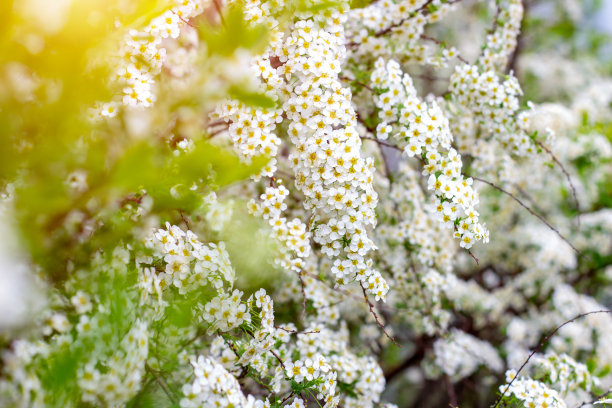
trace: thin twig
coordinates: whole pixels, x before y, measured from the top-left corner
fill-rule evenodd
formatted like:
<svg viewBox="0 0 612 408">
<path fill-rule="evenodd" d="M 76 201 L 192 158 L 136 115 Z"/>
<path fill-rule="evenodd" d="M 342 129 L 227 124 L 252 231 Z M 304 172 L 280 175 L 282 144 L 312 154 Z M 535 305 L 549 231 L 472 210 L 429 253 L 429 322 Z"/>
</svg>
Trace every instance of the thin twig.
<svg viewBox="0 0 612 408">
<path fill-rule="evenodd" d="M 208 133 L 209 139 L 211 139 L 217 135 L 222 133 L 228 130 L 228 127 L 222 127 L 218 129 L 213 131 L 209 131 Z"/>
<path fill-rule="evenodd" d="M 366 140 L 370 140 L 375 142 L 379 145 L 380 153 L 381 154 L 387 177 L 390 183 L 392 183 L 392 172 L 388 162 L 384 151 L 381 146 L 384 146 L 395 149 L 403 153 L 403 149 L 393 144 L 384 141 L 379 139 L 363 136 L 361 138 Z"/>
<path fill-rule="evenodd" d="M 374 307 L 373 303 L 369 300 L 366 290 L 362 283 L 360 281 L 360 285 L 362 289 L 364 297 L 369 307 L 370 312 L 373 316 L 374 317 L 377 324 L 388 339 L 389 338 L 397 347 L 401 347 L 397 342 L 386 330 L 384 326 L 380 320 L 378 315 L 375 310 Z"/>
<path fill-rule="evenodd" d="M 187 218 L 182 210 L 183 209 L 179 209 L 179 214 L 180 212 L 181 219 L 188 229 L 190 230 L 191 228 L 190 224 Z"/>
<path fill-rule="evenodd" d="M 569 174 L 565 167 L 549 148 L 544 145 L 541 141 L 536 140 L 537 144 L 550 155 L 554 162 L 558 165 L 565 176 L 569 184 L 574 201 L 576 206 L 578 225 L 580 225 L 579 223 L 580 207 L 575 187 Z"/>
<path fill-rule="evenodd" d="M 285 328 L 281 326 L 273 326 L 277 329 L 282 330 L 288 333 L 293 334 L 318 334 L 321 332 L 317 329 L 318 330 L 304 331 L 292 330 Z"/>
<path fill-rule="evenodd" d="M 183 17 L 179 15 L 173 10 L 171 10 L 172 13 L 176 15 L 181 21 L 190 26 L 194 28 L 196 27 L 188 21 L 183 18 Z"/>
<path fill-rule="evenodd" d="M 468 253 L 475 261 L 477 265 L 479 265 L 479 261 L 477 257 L 474 255 L 470 249 L 466 249 Z"/>
<path fill-rule="evenodd" d="M 240 358 L 241 356 L 239 353 L 239 351 L 235 344 L 231 341 L 223 336 L 222 335 L 219 329 L 217 332 L 218 336 L 222 337 L 224 341 L 232 350 L 236 356 L 236 357 Z"/>
<path fill-rule="evenodd" d="M 535 212 L 530 208 L 526 205 L 519 199 L 511 193 L 496 185 L 488 181 L 474 176 L 469 176 L 473 179 L 487 184 L 501 192 L 511 197 L 531 214 L 536 217 L 546 225 L 550 229 L 554 232 L 574 250 L 578 254 L 582 256 L 584 254 L 579 250 L 566 238 L 553 226 L 545 219 L 540 215 Z"/>
<path fill-rule="evenodd" d="M 274 350 L 270 349 L 271 350 L 268 350 L 277 360 L 283 369 L 285 369 L 285 366 L 282 360 L 279 356 Z M 255 338 L 255 336 L 249 331 L 245 330 L 245 332 L 253 338 Z"/>
<path fill-rule="evenodd" d="M 203 329 L 198 329 L 198 330 L 195 336 L 185 342 L 181 345 L 180 350 L 184 350 L 185 348 L 191 344 L 192 344 L 205 334 L 202 330 Z"/>
<path fill-rule="evenodd" d="M 534 198 L 525 191 L 519 184 L 515 183 L 513 183 L 514 186 L 521 195 L 529 201 L 532 206 L 532 208 L 543 214 L 545 211 L 540 208 L 537 204 Z"/>
<path fill-rule="evenodd" d="M 364 88 L 370 91 L 370 92 L 374 92 L 374 90 L 372 88 L 365 84 L 355 79 L 352 79 L 348 77 L 344 76 L 339 76 L 339 79 L 359 85 Z"/>
<path fill-rule="evenodd" d="M 225 22 L 221 8 L 218 2 L 220 0 L 213 0 L 214 5 L 218 14 L 220 18 L 220 20 L 223 26 L 225 27 Z"/>
<path fill-rule="evenodd" d="M 370 137 L 364 136 L 362 136 L 361 139 L 373 141 L 381 145 L 396 149 L 403 152 L 403 149 L 395 145 L 385 141 L 378 139 Z"/>
<path fill-rule="evenodd" d="M 145 368 L 154 378 L 166 394 L 173 404 L 177 404 L 176 400 L 172 394 L 169 388 L 163 379 L 159 377 L 151 367 L 146 363 L 145 364 Z"/>
<path fill-rule="evenodd" d="M 283 362 L 276 352 L 274 350 L 270 349 L 269 351 L 277 360 L 283 369 L 285 369 L 285 366 Z"/>
<path fill-rule="evenodd" d="M 434 38 L 423 34 L 420 38 L 424 40 L 430 41 L 440 46 L 443 46 L 442 42 Z M 460 60 L 462 62 L 468 65 L 470 65 L 469 61 L 468 61 L 459 54 L 457 52 L 456 57 L 456 58 Z"/>
<path fill-rule="evenodd" d="M 280 406 L 281 406 L 291 398 L 294 394 L 294 393 L 292 390 L 291 393 L 287 396 L 280 402 Z"/>
<path fill-rule="evenodd" d="M 456 393 L 453 385 L 449 376 L 445 374 L 444 378 L 449 398 L 449 407 L 453 408 L 457 407 L 458 402 Z"/>
<path fill-rule="evenodd" d="M 302 304 L 301 319 L 303 323 L 305 320 L 306 304 L 307 300 L 305 290 L 305 284 L 303 278 L 303 271 L 301 268 L 298 273 L 298 277 L 300 282 L 302 295 Z"/>
<path fill-rule="evenodd" d="M 425 15 L 429 13 L 429 9 L 428 7 L 432 2 L 434 0 L 429 0 L 424 4 L 417 10 L 408 17 L 402 19 L 396 23 L 392 24 L 385 29 L 379 31 L 374 34 L 377 37 L 379 37 L 389 33 L 394 29 L 400 26 L 405 22 L 413 18 L 418 14 L 422 14 Z M 458 2 L 462 0 L 449 0 L 444 4 L 450 5 Z M 352 45 L 357 43 L 349 43 Z"/>
<path fill-rule="evenodd" d="M 517 371 L 514 377 L 506 387 L 502 393 L 497 400 L 493 408 L 497 408 L 501 401 L 512 384 L 529 361 L 548 341 L 551 337 L 559 331 L 562 327 L 579 319 L 587 316 L 592 314 L 607 313 L 612 313 L 612 311 L 608 310 L 598 310 L 580 314 L 556 327 L 553 331 L 548 334 L 538 345 L 530 354 L 521 366 Z"/>
<path fill-rule="evenodd" d="M 439 77 L 431 75 L 423 74 L 410 74 L 410 76 L 414 78 L 418 78 L 430 81 L 448 81 L 448 78 Z"/>
<path fill-rule="evenodd" d="M 222 125 L 228 125 L 228 123 L 226 120 L 222 119 L 218 119 L 218 120 L 210 122 L 208 125 L 209 129 L 211 127 Z"/>
</svg>

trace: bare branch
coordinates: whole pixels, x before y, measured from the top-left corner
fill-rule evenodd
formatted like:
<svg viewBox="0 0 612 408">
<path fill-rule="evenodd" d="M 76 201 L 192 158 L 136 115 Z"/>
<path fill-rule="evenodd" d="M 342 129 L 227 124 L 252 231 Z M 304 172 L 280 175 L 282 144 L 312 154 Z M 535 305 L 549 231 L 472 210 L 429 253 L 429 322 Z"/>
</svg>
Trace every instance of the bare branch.
<svg viewBox="0 0 612 408">
<path fill-rule="evenodd" d="M 366 140 L 374 141 L 380 145 L 386 146 L 403 152 L 403 149 L 395 145 L 385 141 L 378 139 L 370 137 L 362 136 L 361 139 Z"/>
<path fill-rule="evenodd" d="M 433 42 L 438 45 L 441 46 L 443 46 L 442 42 L 432 37 L 425 35 L 421 35 L 421 39 Z M 460 55 L 457 52 L 456 58 L 460 60 L 462 62 L 468 65 L 470 65 L 469 61 L 468 61 Z"/>
<path fill-rule="evenodd" d="M 302 322 L 304 322 L 306 309 L 306 304 L 307 300 L 305 290 L 305 284 L 303 279 L 303 275 L 304 271 L 300 270 L 298 273 L 298 277 L 300 282 L 302 295 L 302 305 L 301 318 Z"/>
<path fill-rule="evenodd" d="M 544 145 L 541 141 L 536 140 L 537 144 L 550 155 L 554 162 L 558 165 L 565 176 L 569 184 L 576 207 L 578 213 L 577 217 L 578 221 L 578 226 L 579 224 L 580 206 L 578 201 L 575 187 L 569 174 L 565 167 L 549 148 Z"/>
<path fill-rule="evenodd" d="M 145 367 L 146 371 L 150 373 L 163 390 L 173 404 L 175 405 L 178 403 L 172 394 L 172 393 L 162 377 L 158 376 L 154 370 L 146 363 L 145 362 Z"/>
<path fill-rule="evenodd" d="M 579 250 L 566 238 L 553 226 L 545 219 L 540 215 L 535 212 L 514 195 L 500 187 L 488 181 L 474 176 L 469 176 L 473 179 L 482 182 L 491 186 L 501 192 L 511 197 L 531 214 L 536 217 L 546 225 L 550 229 L 554 232 L 574 250 L 579 255 L 583 256 L 584 254 Z"/>
<path fill-rule="evenodd" d="M 612 311 L 608 310 L 598 310 L 580 314 L 556 327 L 553 331 L 548 334 L 530 354 L 525 361 L 517 371 L 515 376 L 505 388 L 504 390 L 497 400 L 493 408 L 497 408 L 508 390 L 519 374 L 525 367 L 531 358 L 547 343 L 550 338 L 560 330 L 564 326 L 589 315 L 603 313 L 612 313 Z"/>
<path fill-rule="evenodd" d="M 374 317 L 377 324 L 381 329 L 387 338 L 389 338 L 397 347 L 401 347 L 397 342 L 386 330 L 383 324 L 380 320 L 379 317 L 374 308 L 374 304 L 369 300 L 366 290 L 362 283 L 360 281 L 360 285 L 362 289 L 365 300 L 367 303 L 369 307 L 370 312 L 373 316 Z"/>
</svg>

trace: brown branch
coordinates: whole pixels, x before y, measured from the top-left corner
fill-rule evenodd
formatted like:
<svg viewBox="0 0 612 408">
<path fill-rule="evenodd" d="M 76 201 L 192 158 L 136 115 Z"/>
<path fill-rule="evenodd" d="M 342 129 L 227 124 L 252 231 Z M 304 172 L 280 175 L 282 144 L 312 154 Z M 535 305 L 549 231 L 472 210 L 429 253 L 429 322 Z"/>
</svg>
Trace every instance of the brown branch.
<svg viewBox="0 0 612 408">
<path fill-rule="evenodd" d="M 190 223 L 182 210 L 182 209 L 177 210 L 179 211 L 181 218 L 181 219 L 188 229 L 191 230 L 191 228 Z"/>
<path fill-rule="evenodd" d="M 192 344 L 205 334 L 205 333 L 200 327 L 197 331 L 196 335 L 182 344 L 179 350 L 183 350 L 188 346 Z"/>
<path fill-rule="evenodd" d="M 573 198 L 576 206 L 576 210 L 578 213 L 577 217 L 579 226 L 579 221 L 580 207 L 575 187 L 569 174 L 565 167 L 549 148 L 544 145 L 541 141 L 536 140 L 537 144 L 550 155 L 554 162 L 558 165 L 565 176 L 567 180 L 570 187 Z"/>
<path fill-rule="evenodd" d="M 390 167 L 384 149 L 383 151 L 383 146 L 396 149 L 400 151 L 404 150 L 390 143 L 374 138 L 362 137 L 362 139 L 376 141 L 380 152 L 385 170 L 386 175 L 390 183 L 393 181 L 391 168 Z"/>
<path fill-rule="evenodd" d="M 428 7 L 432 2 L 434 0 L 428 0 L 425 4 L 405 18 L 402 19 L 396 23 L 392 24 L 388 27 L 384 29 L 378 31 L 374 33 L 374 37 L 380 37 L 386 35 L 394 29 L 400 26 L 405 22 L 413 18 L 418 14 L 423 14 L 425 15 L 429 13 Z M 357 47 L 361 44 L 354 42 L 350 42 L 344 45 L 350 48 Z M 443 4 L 449 5 L 460 2 L 462 0 L 450 0 Z"/>
<path fill-rule="evenodd" d="M 292 390 L 291 393 L 287 396 L 280 402 L 280 406 L 281 406 L 286 402 L 292 397 L 294 396 L 294 392 Z"/>
<path fill-rule="evenodd" d="M 385 153 L 383 149 L 382 144 L 378 144 L 379 150 L 381 155 L 387 178 L 388 179 L 390 184 L 392 184 L 393 179 L 392 175 L 392 171 L 390 167 Z"/>
<path fill-rule="evenodd" d="M 525 191 L 521 186 L 516 183 L 513 183 L 514 186 L 521 195 L 529 201 L 533 209 L 534 209 L 543 214 L 545 211 L 540 208 L 537 204 L 534 198 Z"/>
<path fill-rule="evenodd" d="M 401 347 L 397 342 L 386 330 L 383 324 L 380 320 L 379 317 L 374 308 L 374 304 L 372 303 L 368 297 L 366 290 L 362 283 L 360 281 L 360 285 L 362 289 L 365 301 L 366 301 L 369 307 L 370 312 L 373 316 L 374 317 L 377 324 L 388 339 L 390 339 L 396 347 Z"/>
<path fill-rule="evenodd" d="M 352 79 L 348 77 L 344 76 L 341 76 L 337 77 L 341 80 L 342 80 L 353 83 L 359 85 L 364 88 L 370 91 L 370 92 L 374 92 L 374 90 L 372 88 L 365 84 L 355 79 Z"/>
<path fill-rule="evenodd" d="M 304 273 L 302 269 L 298 272 L 298 277 L 300 282 L 302 295 L 302 304 L 301 319 L 303 323 L 305 320 L 306 304 L 307 300 L 305 290 L 305 284 L 303 278 L 303 273 Z"/>
<path fill-rule="evenodd" d="M 457 396 L 454 387 L 450 378 L 448 375 L 444 375 L 445 384 L 446 386 L 449 399 L 449 407 L 453 408 L 457 407 L 458 403 Z"/>
<path fill-rule="evenodd" d="M 466 250 L 470 256 L 474 259 L 477 265 L 479 265 L 479 262 L 478 258 L 474 255 L 470 249 L 466 249 Z"/>
<path fill-rule="evenodd" d="M 403 152 L 403 149 L 395 145 L 385 141 L 378 139 L 370 137 L 362 136 L 360 139 L 373 141 L 381 145 L 395 149 Z"/>
<path fill-rule="evenodd" d="M 427 40 L 433 42 L 438 45 L 444 47 L 443 43 L 438 40 L 434 38 L 423 34 L 420 38 L 424 40 Z M 469 61 L 468 61 L 459 54 L 457 52 L 456 58 L 460 60 L 462 62 L 468 65 L 470 65 Z"/>
<path fill-rule="evenodd" d="M 143 197 L 147 194 L 139 195 L 141 196 L 137 196 L 134 194 L 130 194 L 122 199 L 120 202 L 119 206 L 122 207 L 131 202 L 135 203 L 136 205 L 140 205 L 142 202 Z"/>
<path fill-rule="evenodd" d="M 285 369 L 285 366 L 282 360 L 279 356 L 274 350 L 271 349 L 267 351 L 270 352 L 277 360 L 282 368 Z M 246 330 L 243 331 L 253 338 L 255 338 L 255 336 L 250 331 Z M 238 354 L 237 355 L 238 357 Z"/>
<path fill-rule="evenodd" d="M 217 12 L 220 18 L 220 20 L 223 26 L 225 26 L 225 22 L 221 8 L 220 3 L 219 5 L 219 0 L 213 0 L 214 5 Z"/>
<path fill-rule="evenodd" d="M 220 330 L 217 330 L 217 335 L 223 338 L 224 342 L 230 347 L 236 356 L 237 357 L 239 358 L 240 356 L 238 349 L 234 343 L 228 339 L 223 336 Z"/>
<path fill-rule="evenodd" d="M 376 129 L 372 127 L 368 126 L 360 114 L 357 112 L 356 114 L 356 118 L 358 122 L 362 124 L 366 129 L 367 131 L 371 133 L 375 133 L 376 131 Z"/>
<path fill-rule="evenodd" d="M 208 134 L 210 139 L 211 139 L 217 135 L 222 133 L 226 131 L 228 131 L 229 127 L 222 127 L 218 129 L 213 131 L 209 131 Z"/>
<path fill-rule="evenodd" d="M 487 184 L 501 192 L 511 197 L 531 214 L 537 218 L 541 221 L 550 229 L 554 232 L 574 250 L 579 256 L 585 255 L 579 250 L 566 238 L 553 226 L 545 219 L 540 215 L 535 212 L 530 208 L 526 205 L 519 199 L 511 193 L 496 185 L 488 181 L 474 176 L 469 176 L 473 179 Z"/>
<path fill-rule="evenodd" d="M 274 350 L 270 349 L 269 352 L 276 358 L 283 369 L 285 369 L 285 366 L 283 362 L 276 352 Z"/>
<path fill-rule="evenodd" d="M 208 123 L 207 127 L 210 128 L 217 126 L 222 125 L 226 127 L 230 124 L 234 122 L 232 121 L 221 118 L 221 119 L 216 120 L 209 123 Z"/>
<path fill-rule="evenodd" d="M 448 81 L 448 78 L 438 77 L 432 75 L 422 74 L 410 74 L 410 76 L 414 78 L 418 78 L 430 81 Z"/>
<path fill-rule="evenodd" d="M 516 45 L 511 55 L 506 67 L 506 72 L 516 72 L 517 68 L 518 59 L 525 45 L 525 25 L 527 20 L 527 16 L 529 9 L 529 1 L 522 1 L 523 7 L 523 16 L 521 22 L 521 27 L 516 39 Z"/>
<path fill-rule="evenodd" d="M 304 331 L 292 330 L 285 328 L 281 326 L 273 326 L 277 329 L 282 330 L 288 333 L 293 334 L 318 334 L 321 332 L 317 329 L 318 330 Z"/>
<path fill-rule="evenodd" d="M 612 313 L 612 311 L 608 310 L 598 310 L 580 314 L 556 327 L 556 328 L 545 337 L 531 353 L 517 371 L 514 377 L 506 387 L 502 393 L 497 400 L 493 408 L 497 408 L 508 390 L 512 384 L 518 377 L 519 373 L 523 370 L 529 361 L 548 341 L 553 335 L 557 333 L 560 329 L 566 325 L 586 316 L 594 314 L 605 313 Z"/>
<path fill-rule="evenodd" d="M 190 26 L 194 28 L 196 27 L 188 21 L 183 18 L 183 17 L 179 15 L 173 10 L 171 10 L 172 13 L 176 15 L 181 21 Z"/>
</svg>

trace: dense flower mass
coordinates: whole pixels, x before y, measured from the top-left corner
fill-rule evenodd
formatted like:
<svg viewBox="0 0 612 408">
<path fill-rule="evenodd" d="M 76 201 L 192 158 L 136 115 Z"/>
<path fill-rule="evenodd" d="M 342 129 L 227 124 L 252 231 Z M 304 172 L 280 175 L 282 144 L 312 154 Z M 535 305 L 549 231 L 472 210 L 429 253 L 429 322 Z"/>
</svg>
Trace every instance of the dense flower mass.
<svg viewBox="0 0 612 408">
<path fill-rule="evenodd" d="M 612 393 L 612 289 L 612 81 L 601 61 L 605 49 L 583 29 L 589 9 L 579 0 L 555 1 L 498 0 L 484 3 L 472 0 L 198 0 L 78 2 L 28 0 L 0 8 L 10 29 L 0 28 L 8 53 L 0 59 L 0 120 L 4 150 L 0 151 L 0 233 L 0 295 L 0 407 L 137 407 L 141 406 L 279 408 L 510 407 L 543 408 L 605 405 Z M 591 44 L 587 64 L 577 64 L 575 47 Z M 560 65 L 542 63 L 540 53 L 554 55 Z"/>
<path fill-rule="evenodd" d="M 403 75 L 397 62 L 390 60 L 385 68 L 383 59 L 376 61 L 376 69 L 372 74 L 372 84 L 375 90 L 379 90 L 380 94 L 375 100 L 381 120 L 377 128 L 377 138 L 385 140 L 390 136 L 400 140 L 403 145 L 404 154 L 410 157 L 419 156 L 423 161 L 423 174 L 428 177 L 428 190 L 434 190 L 436 211 L 441 222 L 446 226 L 453 228 L 455 237 L 459 238 L 461 246 L 469 249 L 476 240 L 488 241 L 488 231 L 479 222 L 478 214 L 474 207 L 478 204 L 478 197 L 471 187 L 474 180 L 461 176 L 462 158 L 451 145 L 452 139 L 448 122 L 439 106 L 434 102 L 429 106 L 426 102 L 419 100 L 409 75 Z M 395 131 L 390 123 L 395 124 Z"/>
</svg>

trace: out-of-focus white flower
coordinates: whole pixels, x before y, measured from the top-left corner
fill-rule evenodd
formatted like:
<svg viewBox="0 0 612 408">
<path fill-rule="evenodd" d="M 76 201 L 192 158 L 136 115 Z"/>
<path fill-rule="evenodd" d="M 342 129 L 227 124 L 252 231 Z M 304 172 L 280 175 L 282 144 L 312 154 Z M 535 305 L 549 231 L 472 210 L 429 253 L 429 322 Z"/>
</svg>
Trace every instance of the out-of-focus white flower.
<svg viewBox="0 0 612 408">
<path fill-rule="evenodd" d="M 40 284 L 36 280 L 31 271 L 26 259 L 22 256 L 16 243 L 17 241 L 5 212 L 3 208 L 0 213 L 0 332 L 26 323 L 36 310 L 40 309 L 45 303 Z"/>
</svg>

